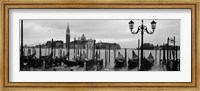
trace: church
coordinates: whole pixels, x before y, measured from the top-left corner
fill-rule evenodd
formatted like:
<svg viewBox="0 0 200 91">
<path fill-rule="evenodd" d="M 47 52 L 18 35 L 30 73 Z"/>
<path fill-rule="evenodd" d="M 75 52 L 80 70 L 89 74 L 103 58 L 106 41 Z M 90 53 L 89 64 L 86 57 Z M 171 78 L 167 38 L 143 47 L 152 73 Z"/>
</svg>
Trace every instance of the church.
<svg viewBox="0 0 200 91">
<path fill-rule="evenodd" d="M 79 48 L 84 49 L 86 48 L 86 45 L 92 46 L 94 42 L 93 43 L 94 40 L 90 38 L 91 39 L 87 39 L 83 33 L 81 37 L 77 37 L 79 38 L 77 40 L 75 37 L 73 41 L 70 41 L 70 32 L 69 23 L 67 24 L 66 35 L 66 41 L 64 46 L 62 47 L 64 48 L 66 48 L 73 49 L 74 47 L 77 48 L 81 49 Z"/>
</svg>

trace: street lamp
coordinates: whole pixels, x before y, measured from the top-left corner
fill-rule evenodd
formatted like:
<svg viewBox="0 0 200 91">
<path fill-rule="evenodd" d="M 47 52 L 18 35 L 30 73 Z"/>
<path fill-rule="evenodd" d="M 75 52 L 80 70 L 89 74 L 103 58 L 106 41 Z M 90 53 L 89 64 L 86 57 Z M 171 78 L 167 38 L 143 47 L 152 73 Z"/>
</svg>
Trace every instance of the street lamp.
<svg viewBox="0 0 200 91">
<path fill-rule="evenodd" d="M 138 26 L 138 30 L 137 31 L 133 31 L 134 27 L 134 22 L 131 20 L 129 23 L 129 27 L 131 31 L 132 34 L 137 34 L 140 30 L 141 32 L 141 60 L 140 71 L 143 66 L 143 37 L 145 30 L 147 33 L 148 34 L 153 34 L 155 29 L 156 29 L 156 22 L 154 20 L 151 22 L 151 26 L 153 31 L 150 31 L 150 33 L 147 29 L 147 26 L 143 25 L 143 19 L 142 21 L 142 25 Z"/>
</svg>

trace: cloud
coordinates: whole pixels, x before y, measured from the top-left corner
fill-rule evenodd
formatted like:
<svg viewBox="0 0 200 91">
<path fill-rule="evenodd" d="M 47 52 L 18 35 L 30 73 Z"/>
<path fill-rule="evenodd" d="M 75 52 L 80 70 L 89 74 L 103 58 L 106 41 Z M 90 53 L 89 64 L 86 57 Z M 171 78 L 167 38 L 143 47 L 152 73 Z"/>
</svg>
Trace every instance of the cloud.
<svg viewBox="0 0 200 91">
<path fill-rule="evenodd" d="M 92 20 L 94 19 L 88 20 L 78 20 L 74 19 L 76 20 L 24 20 L 24 43 L 29 45 L 32 44 L 36 44 L 43 43 L 51 39 L 52 38 L 54 38 L 54 40 L 63 40 L 65 43 L 65 35 L 67 27 L 67 23 L 69 23 L 71 38 L 72 41 L 76 35 L 76 37 L 81 37 L 83 33 L 87 38 L 92 38 L 98 40 L 98 41 L 113 42 L 119 43 L 122 47 L 129 47 L 127 48 L 137 47 L 137 43 L 138 39 L 141 39 L 141 31 L 137 34 L 131 34 L 128 23 L 131 20 Z M 176 36 L 176 41 L 179 46 L 180 44 L 180 20 L 155 20 L 157 23 L 156 29 L 154 33 L 155 34 L 150 35 L 145 32 L 144 35 L 144 42 L 153 43 L 154 45 L 166 43 L 167 37 L 171 37 Z M 146 25 L 149 31 L 152 31 L 150 22 L 153 20 L 144 20 L 144 25 Z M 141 25 L 141 20 L 133 20 L 135 23 L 134 27 L 134 31 L 137 31 L 137 27 Z"/>
</svg>

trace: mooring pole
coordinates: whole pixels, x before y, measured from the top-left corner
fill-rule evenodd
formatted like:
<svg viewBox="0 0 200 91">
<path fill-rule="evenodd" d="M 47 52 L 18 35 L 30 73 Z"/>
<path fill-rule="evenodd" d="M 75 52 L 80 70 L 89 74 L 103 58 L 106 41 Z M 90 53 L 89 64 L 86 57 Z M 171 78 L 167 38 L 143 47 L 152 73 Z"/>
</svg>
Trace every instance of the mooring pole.
<svg viewBox="0 0 200 91">
<path fill-rule="evenodd" d="M 101 44 L 100 43 L 99 50 L 99 58 L 100 60 L 100 56 L 101 52 L 100 53 L 101 48 Z"/>
<path fill-rule="evenodd" d="M 68 44 L 68 61 L 70 58 L 70 41 Z"/>
<path fill-rule="evenodd" d="M 116 49 L 114 48 L 113 52 L 114 50 L 114 61 L 116 57 Z"/>
<path fill-rule="evenodd" d="M 157 64 L 157 52 L 158 44 L 155 49 L 155 61 L 156 63 L 154 64 Z"/>
<path fill-rule="evenodd" d="M 82 49 L 80 47 L 80 60 L 82 60 Z"/>
<path fill-rule="evenodd" d="M 105 69 L 107 66 L 107 52 L 105 47 Z"/>
<path fill-rule="evenodd" d="M 127 64 L 126 65 L 127 62 L 127 49 L 125 47 L 125 67 Z"/>
<path fill-rule="evenodd" d="M 169 38 L 168 36 L 167 43 L 167 63 L 168 65 L 169 55 Z"/>
<path fill-rule="evenodd" d="M 46 57 L 46 48 L 44 46 L 45 55 Z"/>
<path fill-rule="evenodd" d="M 21 57 L 23 58 L 24 55 L 23 50 L 23 20 L 21 20 Z M 22 58 L 22 60 L 23 60 L 23 59 Z"/>
<path fill-rule="evenodd" d="M 62 56 L 62 49 L 60 49 L 60 59 Z"/>
<path fill-rule="evenodd" d="M 56 45 L 54 45 L 54 59 L 56 56 Z"/>
<path fill-rule="evenodd" d="M 175 50 L 176 48 L 176 54 L 175 52 L 176 58 L 177 61 L 178 59 L 178 46 L 176 46 Z"/>
<path fill-rule="evenodd" d="M 96 40 L 94 40 L 93 43 L 93 60 L 95 57 L 95 49 L 96 45 L 95 47 Z"/>
<path fill-rule="evenodd" d="M 88 47 L 88 45 L 86 45 L 86 58 L 88 59 L 89 52 Z"/>
<path fill-rule="evenodd" d="M 165 45 L 163 43 L 163 60 L 165 63 L 166 65 L 165 53 Z"/>
<path fill-rule="evenodd" d="M 161 49 L 159 47 L 159 65 L 161 65 Z"/>
<path fill-rule="evenodd" d="M 173 53 L 174 51 L 173 55 L 174 53 L 173 58 L 175 62 L 176 60 L 176 59 L 175 56 L 176 58 L 175 53 L 176 48 L 175 44 L 176 40 L 175 42 L 175 35 L 174 37 L 174 44 Z"/>
<path fill-rule="evenodd" d="M 110 64 L 110 43 L 109 45 L 109 66 Z"/>
<path fill-rule="evenodd" d="M 139 60 L 139 58 L 140 57 L 139 54 L 140 49 L 139 51 L 140 47 L 139 49 L 140 43 L 140 39 L 138 39 L 138 58 L 139 62 L 138 69 L 139 72 L 141 65 L 141 60 Z"/>
<path fill-rule="evenodd" d="M 41 43 L 39 46 L 39 58 L 41 58 Z"/>
<path fill-rule="evenodd" d="M 53 55 L 53 45 L 54 47 L 53 42 L 54 42 L 52 37 L 52 41 L 51 52 L 51 59 Z"/>
<path fill-rule="evenodd" d="M 163 60 L 165 60 L 165 45 L 163 43 Z"/>
<path fill-rule="evenodd" d="M 96 60 L 95 58 L 96 64 L 96 69 L 98 72 L 98 61 L 97 60 L 98 52 L 96 50 Z"/>
<path fill-rule="evenodd" d="M 75 55 L 75 44 L 76 38 L 74 38 L 74 60 L 76 56 Z"/>
<path fill-rule="evenodd" d="M 169 54 L 169 60 L 171 60 L 172 51 L 170 47 Z"/>
</svg>

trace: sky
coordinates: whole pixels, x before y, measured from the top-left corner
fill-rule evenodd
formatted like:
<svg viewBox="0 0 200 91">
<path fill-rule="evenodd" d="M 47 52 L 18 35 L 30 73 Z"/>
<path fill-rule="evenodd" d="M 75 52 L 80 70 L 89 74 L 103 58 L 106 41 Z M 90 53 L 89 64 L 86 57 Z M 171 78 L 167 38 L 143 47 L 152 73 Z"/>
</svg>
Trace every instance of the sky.
<svg viewBox="0 0 200 91">
<path fill-rule="evenodd" d="M 67 26 L 68 22 L 69 24 L 71 40 L 72 42 L 74 39 L 74 37 L 78 38 L 82 36 L 84 34 L 87 39 L 92 38 L 92 39 L 96 39 L 97 43 L 101 41 L 103 42 L 118 43 L 123 48 L 136 48 L 138 44 L 138 39 L 142 40 L 141 39 L 141 31 L 136 34 L 132 34 L 129 28 L 129 24 L 130 20 L 121 20 L 117 19 L 111 20 L 101 20 L 103 19 L 95 20 L 94 19 L 88 20 L 78 20 L 72 19 L 74 20 L 24 20 L 23 34 L 24 40 L 23 38 L 24 45 L 32 46 L 34 45 L 43 44 L 52 39 L 57 40 L 63 40 L 65 43 L 65 39 Z M 155 19 L 153 20 L 157 22 L 156 24 L 156 28 L 153 34 L 148 34 L 144 31 L 144 43 L 150 43 L 156 45 L 162 45 L 163 43 L 167 43 L 167 39 L 168 37 L 173 38 L 175 35 L 176 39 L 176 45 L 180 45 L 180 20 L 174 20 L 176 19 L 170 20 L 159 20 Z M 147 19 L 149 20 L 144 20 L 144 25 L 147 26 L 148 31 L 152 31 L 151 24 L 149 23 L 151 23 L 153 19 Z M 137 31 L 138 27 L 142 24 L 141 20 L 132 20 L 134 23 L 134 27 L 133 31 Z"/>
</svg>

